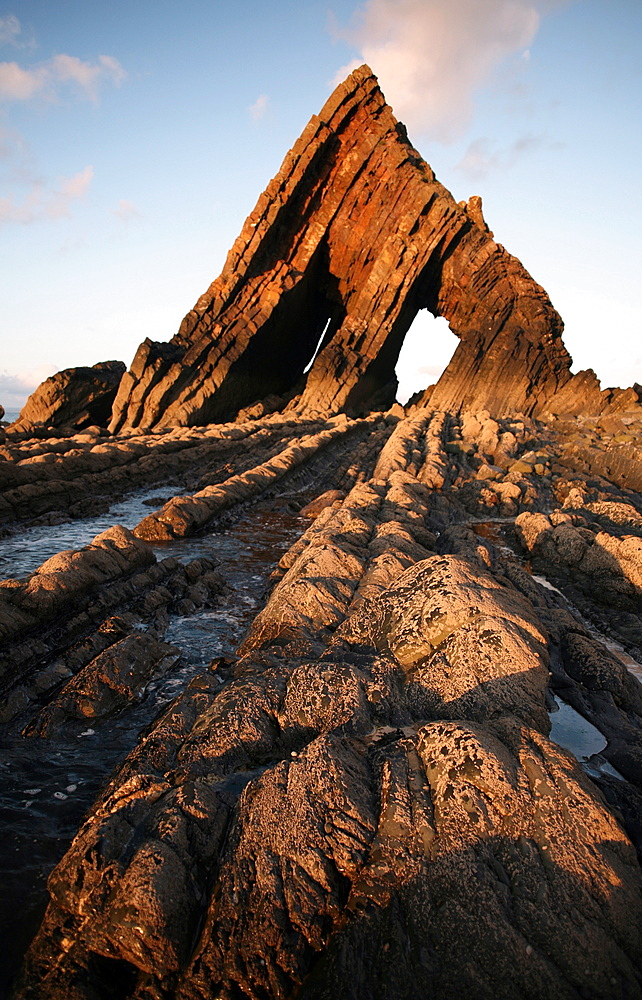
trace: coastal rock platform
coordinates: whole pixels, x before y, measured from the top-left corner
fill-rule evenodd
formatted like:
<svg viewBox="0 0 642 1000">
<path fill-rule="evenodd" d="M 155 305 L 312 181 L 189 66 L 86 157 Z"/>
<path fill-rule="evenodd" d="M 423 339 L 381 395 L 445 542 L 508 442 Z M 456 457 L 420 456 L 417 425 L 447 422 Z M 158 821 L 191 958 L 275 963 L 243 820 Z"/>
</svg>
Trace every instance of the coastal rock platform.
<svg viewBox="0 0 642 1000">
<path fill-rule="evenodd" d="M 545 293 L 489 233 L 477 198 L 458 206 L 410 144 L 366 66 L 351 75 L 312 121 L 250 216 L 222 272 L 168 345 L 145 343 L 120 381 L 109 417 L 22 420 L 6 428 L 0 455 L 0 582 L 1 804 L 8 812 L 3 927 L 6 987 L 13 1000 L 215 1000 L 459 998 L 470 1000 L 635 1000 L 642 996 L 642 415 L 639 388 L 602 390 L 592 372 L 572 375 L 559 317 Z M 413 316 L 422 307 L 447 317 L 461 344 L 442 378 L 404 407 L 395 401 L 394 363 Z"/>
</svg>

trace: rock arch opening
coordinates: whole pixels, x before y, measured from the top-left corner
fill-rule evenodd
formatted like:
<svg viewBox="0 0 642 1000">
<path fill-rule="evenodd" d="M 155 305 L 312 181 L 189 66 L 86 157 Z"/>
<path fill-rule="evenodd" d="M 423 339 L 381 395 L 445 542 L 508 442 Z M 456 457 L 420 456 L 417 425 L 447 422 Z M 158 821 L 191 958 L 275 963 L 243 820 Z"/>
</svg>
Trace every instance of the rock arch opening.
<svg viewBox="0 0 642 1000">
<path fill-rule="evenodd" d="M 329 316 L 324 326 L 313 354 L 308 363 L 304 369 L 303 374 L 307 374 L 310 370 L 319 352 L 327 341 L 327 335 L 332 320 L 332 316 Z"/>
<path fill-rule="evenodd" d="M 405 405 L 412 395 L 436 383 L 450 362 L 458 344 L 458 339 L 451 331 L 447 321 L 444 317 L 436 317 L 427 309 L 420 309 L 413 321 L 404 339 L 396 366 L 395 371 L 399 384 L 397 394 L 398 401 Z"/>
</svg>

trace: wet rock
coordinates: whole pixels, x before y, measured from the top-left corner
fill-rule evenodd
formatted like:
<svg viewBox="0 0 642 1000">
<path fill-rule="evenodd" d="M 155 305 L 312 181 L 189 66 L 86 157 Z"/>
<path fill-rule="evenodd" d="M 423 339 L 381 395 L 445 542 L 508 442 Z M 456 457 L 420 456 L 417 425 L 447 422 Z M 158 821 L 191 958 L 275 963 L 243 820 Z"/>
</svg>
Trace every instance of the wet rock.
<svg viewBox="0 0 642 1000">
<path fill-rule="evenodd" d="M 173 498 L 159 511 L 146 517 L 133 531 L 138 537 L 150 541 L 165 541 L 194 534 L 205 526 L 208 522 L 231 506 L 263 492 L 318 452 L 354 429 L 363 426 L 363 420 L 348 424 L 343 422 L 314 434 L 304 436 L 294 444 L 285 448 L 267 462 L 235 476 L 216 486 L 209 486 L 191 496 Z M 368 417 L 364 423 L 372 425 L 375 421 Z"/>
<path fill-rule="evenodd" d="M 260 422 L 226 425 L 197 432 L 185 429 L 159 434 L 144 435 L 137 433 L 106 439 L 95 433 L 67 434 L 42 432 L 42 438 L 15 431 L 6 450 L 5 461 L 0 463 L 0 523 L 13 527 L 22 522 L 33 522 L 54 513 L 55 517 L 82 517 L 107 510 L 113 501 L 138 488 L 149 488 L 161 483 L 190 481 L 198 489 L 240 474 L 285 450 L 290 443 L 318 429 L 318 421 L 293 421 L 278 413 Z M 357 444 L 357 463 L 361 456 Z M 246 447 L 240 448 L 238 442 L 245 442 Z"/>
<path fill-rule="evenodd" d="M 28 735 L 50 736 L 58 732 L 69 719 L 92 720 L 105 717 L 126 706 L 141 696 L 150 681 L 166 672 L 179 658 L 179 650 L 143 633 L 129 635 L 113 644 L 78 672 L 74 678 L 67 683 L 56 697 L 36 718 L 26 731 Z"/>
<path fill-rule="evenodd" d="M 215 603 L 226 586 L 210 559 L 201 558 L 184 567 L 174 558 L 157 563 L 151 551 L 121 527 L 104 533 L 82 550 L 63 553 L 44 564 L 26 581 L 3 581 L 9 596 L 5 608 L 7 634 L 1 662 L 6 702 L 0 721 L 8 723 L 29 708 L 32 716 L 64 679 L 81 674 L 69 684 L 69 691 L 84 704 L 102 704 L 106 713 L 125 707 L 143 691 L 148 680 L 174 663 L 173 652 L 156 641 L 169 624 L 169 612 L 180 613 L 180 606 L 189 598 L 189 611 Z M 44 605 L 37 636 L 31 624 L 34 614 L 33 594 L 43 585 L 51 599 L 50 605 Z M 104 541 L 124 542 L 111 564 L 104 559 Z M 44 727 L 48 733 L 57 731 L 62 714 L 56 709 Z M 129 634 L 143 624 L 151 630 L 149 636 L 138 633 L 138 640 Z M 64 695 L 62 700 L 72 717 L 81 717 Z M 121 656 L 102 655 L 116 644 Z M 135 542 L 128 554 L 127 538 Z M 20 695 L 7 694 L 15 689 Z M 97 708 L 96 715 L 105 714 Z"/>
<path fill-rule="evenodd" d="M 136 538 L 126 528 L 115 526 L 98 535 L 90 544 L 79 550 L 60 553 L 45 562 L 24 582 L 13 580 L 0 581 L 0 632 L 4 642 L 12 641 L 21 634 L 67 611 L 81 598 L 85 599 L 96 588 L 144 566 L 148 566 L 155 562 L 154 555 L 147 545 Z"/>
</svg>

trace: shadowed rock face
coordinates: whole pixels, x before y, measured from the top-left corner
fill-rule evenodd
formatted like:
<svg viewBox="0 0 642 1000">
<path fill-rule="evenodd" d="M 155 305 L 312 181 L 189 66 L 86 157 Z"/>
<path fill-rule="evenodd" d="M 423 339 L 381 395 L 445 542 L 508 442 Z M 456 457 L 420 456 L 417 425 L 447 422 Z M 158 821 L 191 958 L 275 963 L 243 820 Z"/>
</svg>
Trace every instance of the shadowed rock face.
<svg viewBox="0 0 642 1000">
<path fill-rule="evenodd" d="M 391 404 L 396 388 L 394 369 L 405 334 L 421 307 L 446 318 L 462 342 L 434 394 L 438 408 L 487 407 L 494 415 L 512 411 L 532 412 L 570 380 L 570 358 L 561 340 L 562 322 L 546 295 L 517 260 L 495 242 L 484 221 L 479 197 L 458 205 L 409 142 L 404 127 L 397 122 L 368 67 L 361 67 L 336 89 L 318 116 L 312 119 L 261 197 L 229 254 L 223 272 L 186 316 L 177 335 L 167 345 L 144 341 L 121 383 L 110 429 L 201 424 L 233 418 L 240 409 L 276 393 L 301 411 L 344 412 L 355 415 Z"/>
<path fill-rule="evenodd" d="M 62 371 L 45 380 L 28 399 L 16 423 L 17 428 L 41 424 L 56 427 L 71 427 L 79 430 L 92 426 L 106 426 L 121 378 L 126 367 L 121 361 L 107 361 L 88 367 L 73 368 Z"/>
</svg>

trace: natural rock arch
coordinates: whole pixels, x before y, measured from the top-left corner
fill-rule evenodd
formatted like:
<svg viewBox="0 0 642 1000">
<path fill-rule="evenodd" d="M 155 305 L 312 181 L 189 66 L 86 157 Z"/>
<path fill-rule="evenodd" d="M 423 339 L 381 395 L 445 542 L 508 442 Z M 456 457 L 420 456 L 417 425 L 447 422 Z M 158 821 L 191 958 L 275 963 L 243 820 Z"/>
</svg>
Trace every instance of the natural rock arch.
<svg viewBox="0 0 642 1000">
<path fill-rule="evenodd" d="M 495 242 L 483 219 L 479 197 L 458 205 L 410 143 L 403 125 L 397 122 L 368 66 L 362 66 L 335 90 L 318 116 L 313 117 L 246 221 L 221 273 L 184 319 L 177 335 L 166 345 L 145 340 L 123 378 L 114 407 L 111 429 L 201 424 L 232 419 L 242 409 L 274 394 L 300 412 L 348 413 L 354 415 L 391 405 L 397 391 L 394 369 L 405 334 L 421 307 L 446 318 L 461 342 L 434 392 L 434 403 L 442 408 L 486 407 L 495 415 L 515 410 L 532 413 L 571 379 L 570 357 L 561 340 L 563 324 L 544 291 L 515 259 Z"/>
</svg>

